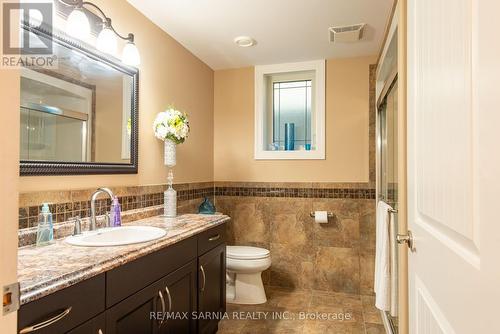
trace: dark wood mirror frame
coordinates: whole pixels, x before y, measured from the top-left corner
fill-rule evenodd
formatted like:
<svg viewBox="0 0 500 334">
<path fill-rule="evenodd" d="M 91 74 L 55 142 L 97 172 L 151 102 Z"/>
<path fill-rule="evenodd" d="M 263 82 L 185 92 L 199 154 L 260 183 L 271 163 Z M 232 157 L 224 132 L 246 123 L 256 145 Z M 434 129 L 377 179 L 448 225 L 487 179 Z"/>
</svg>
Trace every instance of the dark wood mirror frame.
<svg viewBox="0 0 500 334">
<path fill-rule="evenodd" d="M 73 49 L 85 55 L 90 58 L 103 63 L 119 71 L 132 77 L 131 126 L 131 138 L 130 163 L 110 163 L 47 161 L 42 161 L 20 160 L 20 176 L 67 175 L 115 174 L 137 174 L 138 168 L 138 106 L 139 84 L 139 72 L 137 68 L 132 67 L 125 65 L 116 59 L 98 51 L 87 45 L 79 42 L 69 37 L 62 33 L 57 33 L 43 26 L 37 27 L 30 26 L 28 23 L 22 22 L 21 29 L 31 32 L 43 38 L 51 39 L 52 41 L 68 48 Z"/>
</svg>

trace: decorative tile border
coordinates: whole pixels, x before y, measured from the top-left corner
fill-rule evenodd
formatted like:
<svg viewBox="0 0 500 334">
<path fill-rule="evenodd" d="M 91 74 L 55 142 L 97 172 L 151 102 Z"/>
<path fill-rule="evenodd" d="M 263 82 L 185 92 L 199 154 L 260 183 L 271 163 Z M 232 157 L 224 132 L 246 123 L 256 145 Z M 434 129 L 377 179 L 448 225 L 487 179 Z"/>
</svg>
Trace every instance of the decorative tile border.
<svg viewBox="0 0 500 334">
<path fill-rule="evenodd" d="M 272 187 L 268 188 L 252 187 L 215 187 L 215 196 L 232 196 L 255 197 L 272 197 L 295 198 L 321 198 L 344 199 L 375 199 L 375 189 L 336 188 L 278 188 Z"/>
</svg>

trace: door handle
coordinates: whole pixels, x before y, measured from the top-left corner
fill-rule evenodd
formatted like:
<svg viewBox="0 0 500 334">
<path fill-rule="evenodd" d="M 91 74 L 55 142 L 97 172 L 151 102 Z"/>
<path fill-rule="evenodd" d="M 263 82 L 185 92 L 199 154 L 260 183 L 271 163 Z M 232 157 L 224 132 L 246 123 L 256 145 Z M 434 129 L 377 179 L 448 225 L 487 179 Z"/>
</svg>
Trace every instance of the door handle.
<svg viewBox="0 0 500 334">
<path fill-rule="evenodd" d="M 414 252 L 415 250 L 414 239 L 411 231 L 408 230 L 407 234 L 398 234 L 396 237 L 398 244 L 406 244 L 411 251 Z"/>
<path fill-rule="evenodd" d="M 158 292 L 162 308 L 162 316 L 160 320 L 159 321 L 158 327 L 161 328 L 164 322 L 165 312 L 165 301 L 162 293 L 160 289 Z"/>
<path fill-rule="evenodd" d="M 201 292 L 204 292 L 205 287 L 206 283 L 206 276 L 205 271 L 202 264 L 201 266 L 200 264 L 200 270 L 202 274 L 203 280 L 203 284 L 201 288 L 200 289 Z"/>
<path fill-rule="evenodd" d="M 170 292 L 168 288 L 168 286 L 166 286 L 165 289 L 168 299 L 168 310 L 167 314 L 169 314 L 171 312 L 172 308 L 172 301 Z M 167 323 L 168 319 L 168 317 L 166 321 L 165 318 L 165 309 L 164 312 L 161 324 L 158 326 L 161 327 Z M 162 307 L 164 307 L 164 300 L 162 303 Z M 160 293 L 161 295 L 161 290 Z"/>
<path fill-rule="evenodd" d="M 168 299 L 168 303 L 169 307 L 168 308 L 168 312 L 170 313 L 172 309 L 172 300 L 170 292 L 168 286 L 167 287 L 166 285 L 165 290 L 167 294 Z"/>
<path fill-rule="evenodd" d="M 72 309 L 72 307 L 70 306 L 62 311 L 62 312 L 53 317 L 41 322 L 31 326 L 26 327 L 20 330 L 19 334 L 31 333 L 51 325 L 57 322 L 62 319 L 70 313 Z"/>
</svg>

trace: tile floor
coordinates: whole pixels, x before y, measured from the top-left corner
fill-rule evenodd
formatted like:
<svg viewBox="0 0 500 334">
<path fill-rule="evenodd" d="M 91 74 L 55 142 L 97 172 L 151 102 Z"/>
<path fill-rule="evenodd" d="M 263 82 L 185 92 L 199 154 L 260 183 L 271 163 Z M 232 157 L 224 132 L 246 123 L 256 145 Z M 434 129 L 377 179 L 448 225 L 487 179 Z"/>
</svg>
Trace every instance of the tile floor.
<svg viewBox="0 0 500 334">
<path fill-rule="evenodd" d="M 315 333 L 328 334 L 384 334 L 385 330 L 378 311 L 374 306 L 374 297 L 339 293 L 332 293 L 321 291 L 294 291 L 281 288 L 266 288 L 268 299 L 267 303 L 259 305 L 243 305 L 227 304 L 228 319 L 220 321 L 218 334 L 261 334 L 274 333 L 293 334 L 298 333 L 311 334 Z M 317 315 L 330 317 L 326 319 L 304 319 L 304 313 L 310 316 Z M 278 319 L 280 314 L 283 319 Z"/>
</svg>

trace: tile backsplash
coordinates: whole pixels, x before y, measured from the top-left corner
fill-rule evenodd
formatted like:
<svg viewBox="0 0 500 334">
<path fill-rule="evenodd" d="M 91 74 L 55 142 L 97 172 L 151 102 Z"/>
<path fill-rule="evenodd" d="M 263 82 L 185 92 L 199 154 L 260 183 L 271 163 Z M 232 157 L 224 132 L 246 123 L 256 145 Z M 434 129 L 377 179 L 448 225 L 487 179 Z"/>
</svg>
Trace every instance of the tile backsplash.
<svg viewBox="0 0 500 334">
<path fill-rule="evenodd" d="M 46 202 L 50 203 L 49 207 L 53 215 L 54 222 L 59 223 L 68 221 L 72 217 L 78 216 L 85 218 L 90 216 L 90 198 L 95 189 L 60 191 L 33 192 L 20 194 L 19 209 L 19 229 L 34 227 L 37 225 L 39 210 L 42 203 Z M 119 199 L 123 211 L 141 209 L 155 206 L 163 204 L 163 192 L 166 188 L 166 185 L 156 185 L 152 186 L 118 187 L 111 187 L 111 189 Z M 212 182 L 205 182 L 203 183 L 179 184 L 174 186 L 178 193 L 178 204 L 181 205 L 186 201 L 208 197 L 214 198 L 214 187 Z M 102 215 L 109 209 L 110 203 L 110 199 L 102 195 L 96 201 L 96 215 Z"/>
</svg>

